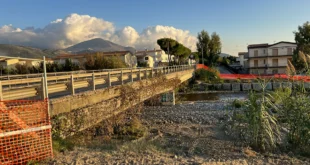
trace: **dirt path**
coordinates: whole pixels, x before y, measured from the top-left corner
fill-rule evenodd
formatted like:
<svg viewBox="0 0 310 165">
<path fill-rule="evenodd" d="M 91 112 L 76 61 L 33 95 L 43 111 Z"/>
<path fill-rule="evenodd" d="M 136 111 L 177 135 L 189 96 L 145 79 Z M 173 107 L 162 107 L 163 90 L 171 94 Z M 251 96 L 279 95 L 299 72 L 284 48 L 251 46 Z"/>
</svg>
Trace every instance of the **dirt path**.
<svg viewBox="0 0 310 165">
<path fill-rule="evenodd" d="M 224 110 L 227 103 L 219 102 L 205 103 L 185 104 L 172 107 L 145 107 L 141 117 L 143 124 L 147 129 L 147 135 L 143 138 L 133 141 L 123 141 L 122 143 L 106 144 L 102 141 L 96 141 L 91 146 L 85 147 L 75 147 L 74 151 L 69 151 L 62 154 L 58 154 L 56 158 L 47 164 L 72 164 L 76 165 L 89 164 L 164 164 L 242 164 L 279 164 L 283 165 L 288 164 L 309 164 L 309 162 L 303 161 L 284 155 L 262 155 L 231 140 L 225 136 L 225 132 L 221 128 L 221 124 L 226 111 Z"/>
</svg>

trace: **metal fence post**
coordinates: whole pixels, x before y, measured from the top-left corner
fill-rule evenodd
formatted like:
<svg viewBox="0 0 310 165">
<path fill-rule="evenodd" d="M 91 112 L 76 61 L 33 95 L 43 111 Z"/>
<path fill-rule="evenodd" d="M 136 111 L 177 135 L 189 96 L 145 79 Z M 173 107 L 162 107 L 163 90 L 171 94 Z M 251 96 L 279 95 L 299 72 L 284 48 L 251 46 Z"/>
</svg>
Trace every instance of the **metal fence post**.
<svg viewBox="0 0 310 165">
<path fill-rule="evenodd" d="M 111 75 L 109 70 L 108 73 L 108 87 L 111 87 Z"/>
<path fill-rule="evenodd" d="M 71 77 L 70 86 L 72 96 L 73 95 L 75 95 L 74 81 L 74 78 L 72 73 Z"/>
<path fill-rule="evenodd" d="M 3 95 L 2 82 L 0 80 L 0 101 L 3 101 Z"/>
<path fill-rule="evenodd" d="M 92 75 L 92 90 L 95 91 L 96 89 L 95 76 L 94 72 Z"/>
<path fill-rule="evenodd" d="M 147 69 L 145 69 L 144 73 L 145 71 L 144 75 L 145 73 L 144 78 L 147 79 L 148 78 L 147 73 Z"/>
<path fill-rule="evenodd" d="M 141 79 L 141 69 L 139 69 L 139 75 L 138 76 L 140 81 Z"/>
<path fill-rule="evenodd" d="M 153 78 L 153 68 L 151 68 L 150 73 L 150 77 Z"/>
<path fill-rule="evenodd" d="M 45 83 L 44 77 L 42 77 L 41 80 L 41 87 L 39 91 L 40 91 L 40 95 L 41 99 L 45 99 L 46 97 Z"/>
<path fill-rule="evenodd" d="M 121 69 L 121 71 L 120 75 L 121 73 L 120 77 L 121 81 L 121 85 L 123 85 L 124 84 L 123 79 L 124 81 L 123 76 L 123 69 Z"/>
<path fill-rule="evenodd" d="M 131 81 L 132 83 L 134 79 L 133 78 L 133 71 L 131 67 Z"/>
</svg>

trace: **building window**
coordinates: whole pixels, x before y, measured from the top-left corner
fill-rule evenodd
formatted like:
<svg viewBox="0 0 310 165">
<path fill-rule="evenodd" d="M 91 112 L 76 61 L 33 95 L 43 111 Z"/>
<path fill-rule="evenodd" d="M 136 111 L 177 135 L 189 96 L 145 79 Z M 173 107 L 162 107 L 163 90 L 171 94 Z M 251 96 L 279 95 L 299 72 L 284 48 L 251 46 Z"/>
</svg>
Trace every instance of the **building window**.
<svg viewBox="0 0 310 165">
<path fill-rule="evenodd" d="M 287 61 L 290 61 L 292 64 L 292 58 L 288 58 Z"/>
<path fill-rule="evenodd" d="M 287 55 L 292 55 L 293 53 L 293 49 L 291 48 L 287 48 Z"/>
<path fill-rule="evenodd" d="M 272 59 L 272 65 L 273 67 L 277 67 L 278 65 L 278 59 Z"/>
<path fill-rule="evenodd" d="M 272 49 L 272 54 L 273 56 L 277 56 L 278 54 L 278 49 Z"/>
<path fill-rule="evenodd" d="M 266 64 L 266 60 L 264 58 L 263 63 Z"/>
<path fill-rule="evenodd" d="M 258 55 L 258 50 L 254 50 L 254 57 L 257 57 Z"/>
<path fill-rule="evenodd" d="M 266 49 L 265 50 L 264 48 L 263 53 L 266 54 Z"/>
<path fill-rule="evenodd" d="M 145 60 L 148 61 L 148 57 L 145 57 Z"/>
</svg>

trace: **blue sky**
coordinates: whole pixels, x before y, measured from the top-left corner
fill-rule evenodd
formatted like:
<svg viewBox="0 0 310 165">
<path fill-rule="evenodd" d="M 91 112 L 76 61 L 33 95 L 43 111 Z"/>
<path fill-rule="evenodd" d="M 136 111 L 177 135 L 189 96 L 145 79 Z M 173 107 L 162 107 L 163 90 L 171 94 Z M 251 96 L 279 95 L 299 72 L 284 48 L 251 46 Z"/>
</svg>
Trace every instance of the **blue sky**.
<svg viewBox="0 0 310 165">
<path fill-rule="evenodd" d="M 82 15 L 88 15 L 108 21 L 113 23 L 116 30 L 126 26 L 130 26 L 140 33 L 147 27 L 159 25 L 172 26 L 178 29 L 188 30 L 192 36 L 196 36 L 198 32 L 204 29 L 211 33 L 215 31 L 219 34 L 222 40 L 223 44 L 222 52 L 228 53 L 236 55 L 237 51 L 245 51 L 247 44 L 260 43 L 272 43 L 276 41 L 294 41 L 293 31 L 297 30 L 298 25 L 310 20 L 310 0 L 261 0 L 257 1 L 243 0 L 194 0 L 190 1 L 186 0 L 158 0 L 154 1 L 148 0 L 138 0 L 134 1 L 126 0 L 113 0 L 108 1 L 104 0 L 52 0 L 33 0 L 29 1 L 23 0 L 2 0 L 0 7 L 0 26 L 12 24 L 14 26 L 22 29 L 32 26 L 36 28 L 43 28 L 52 21 L 58 18 L 64 18 L 72 13 L 76 13 Z"/>
</svg>

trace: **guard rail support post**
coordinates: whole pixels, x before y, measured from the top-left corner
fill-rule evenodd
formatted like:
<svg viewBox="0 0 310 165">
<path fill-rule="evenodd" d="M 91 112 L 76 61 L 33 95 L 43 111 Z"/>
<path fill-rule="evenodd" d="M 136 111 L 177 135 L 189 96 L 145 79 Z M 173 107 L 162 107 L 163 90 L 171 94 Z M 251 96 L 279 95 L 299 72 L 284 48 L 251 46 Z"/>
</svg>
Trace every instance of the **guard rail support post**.
<svg viewBox="0 0 310 165">
<path fill-rule="evenodd" d="M 46 97 L 46 92 L 44 88 L 45 86 L 45 81 L 43 76 L 41 79 L 41 86 L 40 91 L 39 89 L 41 99 L 45 99 Z"/>
<path fill-rule="evenodd" d="M 108 73 L 108 87 L 111 87 L 111 74 L 109 70 Z"/>
<path fill-rule="evenodd" d="M 145 69 L 144 74 L 144 78 L 147 79 L 148 78 L 147 73 L 147 69 Z"/>
<path fill-rule="evenodd" d="M 132 82 L 134 81 L 133 76 L 133 69 L 131 67 L 131 77 L 130 75 L 131 79 L 131 83 Z"/>
<path fill-rule="evenodd" d="M 121 73 L 120 77 L 121 81 L 121 85 L 125 84 L 124 83 L 123 79 L 124 81 L 123 74 L 123 69 L 121 69 L 121 71 L 120 75 Z"/>
<path fill-rule="evenodd" d="M 93 74 L 92 72 L 92 90 L 95 91 L 96 89 L 95 76 L 94 72 Z"/>
<path fill-rule="evenodd" d="M 3 101 L 3 95 L 2 82 L 0 80 L 0 101 Z"/>
<path fill-rule="evenodd" d="M 141 70 L 139 68 L 139 75 L 138 76 L 140 81 L 141 79 Z"/>
<path fill-rule="evenodd" d="M 151 68 L 150 73 L 150 78 L 153 78 L 153 68 Z"/>
<path fill-rule="evenodd" d="M 72 73 L 71 77 L 70 86 L 72 96 L 73 95 L 75 95 L 74 81 L 74 78 Z"/>
</svg>

